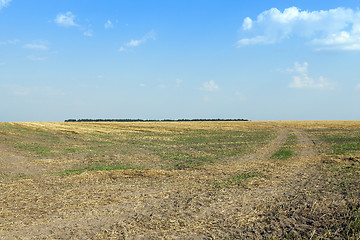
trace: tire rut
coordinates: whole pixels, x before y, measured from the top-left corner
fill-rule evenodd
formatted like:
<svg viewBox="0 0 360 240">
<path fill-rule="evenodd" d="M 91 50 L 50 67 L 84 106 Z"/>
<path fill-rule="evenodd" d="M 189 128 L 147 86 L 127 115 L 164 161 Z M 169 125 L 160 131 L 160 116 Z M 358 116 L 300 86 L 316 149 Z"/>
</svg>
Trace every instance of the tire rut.
<svg viewBox="0 0 360 240">
<path fill-rule="evenodd" d="M 275 139 L 265 146 L 255 151 L 255 153 L 241 157 L 234 157 L 229 159 L 227 164 L 220 163 L 207 165 L 203 168 L 206 172 L 205 175 L 214 174 L 219 174 L 217 173 L 226 174 L 232 174 L 240 171 L 244 171 L 260 167 L 268 164 L 268 160 L 272 155 L 274 153 L 286 142 L 289 132 L 286 128 L 282 128 Z"/>
<path fill-rule="evenodd" d="M 309 156 L 314 156 L 319 154 L 319 152 L 316 148 L 316 146 L 315 141 L 311 139 L 307 133 L 302 130 L 298 129 L 292 129 L 292 130 L 295 134 L 297 136 L 299 145 L 298 153 L 297 153 L 299 157 Z"/>
<path fill-rule="evenodd" d="M 8 152 L 4 147 L 0 146 L 0 172 L 6 175 L 29 175 L 34 173 L 34 171 L 30 168 L 32 167 L 28 165 L 25 157 L 19 156 L 16 155 Z"/>
</svg>

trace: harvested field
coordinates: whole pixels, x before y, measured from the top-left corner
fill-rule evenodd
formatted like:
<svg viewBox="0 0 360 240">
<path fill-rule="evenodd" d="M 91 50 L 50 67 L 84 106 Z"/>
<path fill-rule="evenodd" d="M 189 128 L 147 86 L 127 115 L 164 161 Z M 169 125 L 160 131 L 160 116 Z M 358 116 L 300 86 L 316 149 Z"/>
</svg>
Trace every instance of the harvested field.
<svg viewBox="0 0 360 240">
<path fill-rule="evenodd" d="M 0 239 L 247 239 L 360 239 L 360 121 L 285 122 L 151 122 L 129 123 L 0 123 Z"/>
</svg>

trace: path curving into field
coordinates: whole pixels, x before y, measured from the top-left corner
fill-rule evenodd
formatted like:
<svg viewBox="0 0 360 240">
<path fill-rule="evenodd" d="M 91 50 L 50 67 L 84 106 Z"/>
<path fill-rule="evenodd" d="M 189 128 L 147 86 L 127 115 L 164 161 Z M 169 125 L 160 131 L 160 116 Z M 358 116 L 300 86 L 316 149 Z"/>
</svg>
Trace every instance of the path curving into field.
<svg viewBox="0 0 360 240">
<path fill-rule="evenodd" d="M 7 146 L 0 144 L 0 174 L 7 176 L 13 177 L 26 176 L 33 176 L 43 174 L 48 172 L 52 170 L 52 167 L 48 164 L 42 164 L 36 163 L 36 164 L 27 157 L 18 154 L 12 149 Z"/>
<path fill-rule="evenodd" d="M 38 168 L 38 167 L 31 166 L 28 162 L 26 157 L 17 155 L 11 152 L 9 152 L 8 148 L 4 147 L 5 146 L 0 145 L 0 173 L 11 176 L 28 175 L 36 174 L 40 172 Z"/>
<path fill-rule="evenodd" d="M 258 238 L 268 236 L 266 230 L 278 234 L 288 225 L 296 225 L 296 218 L 280 216 L 268 224 L 265 218 L 276 212 L 279 205 L 285 203 L 303 189 L 311 188 L 317 180 L 319 157 L 318 151 L 311 136 L 301 129 L 283 127 L 279 127 L 276 138 L 262 148 L 249 155 L 229 158 L 225 163 L 213 163 L 200 168 L 180 170 L 127 170 L 92 172 L 61 177 L 55 176 L 37 176 L 13 182 L 9 180 L 0 182 L 1 202 L 2 211 L 0 217 L 0 236 L 4 239 L 58 239 L 142 239 L 213 239 Z M 290 133 L 295 134 L 298 142 L 294 147 L 295 156 L 284 162 L 272 160 L 271 156 L 285 144 Z M 243 186 L 226 186 L 219 188 L 213 183 L 224 182 L 236 175 L 248 172 L 261 172 L 260 176 L 246 180 Z M 8 171 L 23 173 L 26 169 L 25 159 L 12 156 L 15 160 L 8 166 Z M 11 154 L 1 153 L 0 161 L 11 158 Z M 24 169 L 14 170 L 19 163 Z M 30 174 L 35 172 L 30 168 Z"/>
</svg>

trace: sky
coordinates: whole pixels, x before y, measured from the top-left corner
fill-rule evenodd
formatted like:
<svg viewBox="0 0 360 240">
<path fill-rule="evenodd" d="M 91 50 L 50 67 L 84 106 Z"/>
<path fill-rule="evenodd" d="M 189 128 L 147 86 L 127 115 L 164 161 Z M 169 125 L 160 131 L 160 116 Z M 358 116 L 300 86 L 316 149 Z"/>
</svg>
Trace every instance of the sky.
<svg viewBox="0 0 360 240">
<path fill-rule="evenodd" d="M 124 119 L 240 118 L 252 120 L 360 120 L 360 4 L 360 0 L 326 1 L 294 0 L 146 0 L 74 0 L 0 0 L 0 122 L 38 121 L 63 121 L 67 119 L 99 118 Z"/>
</svg>

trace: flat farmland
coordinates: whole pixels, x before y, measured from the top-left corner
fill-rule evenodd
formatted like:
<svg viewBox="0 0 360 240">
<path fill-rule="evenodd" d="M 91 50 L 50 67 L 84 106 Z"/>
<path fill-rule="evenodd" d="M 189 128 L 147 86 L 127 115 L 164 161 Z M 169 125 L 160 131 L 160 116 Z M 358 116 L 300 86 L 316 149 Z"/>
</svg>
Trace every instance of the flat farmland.
<svg viewBox="0 0 360 240">
<path fill-rule="evenodd" d="M 128 123 L 86 122 L 48 123 L 42 122 L 0 123 L 0 239 L 247 239 L 360 239 L 360 121 L 284 121 L 279 122 L 138 122 Z"/>
</svg>

